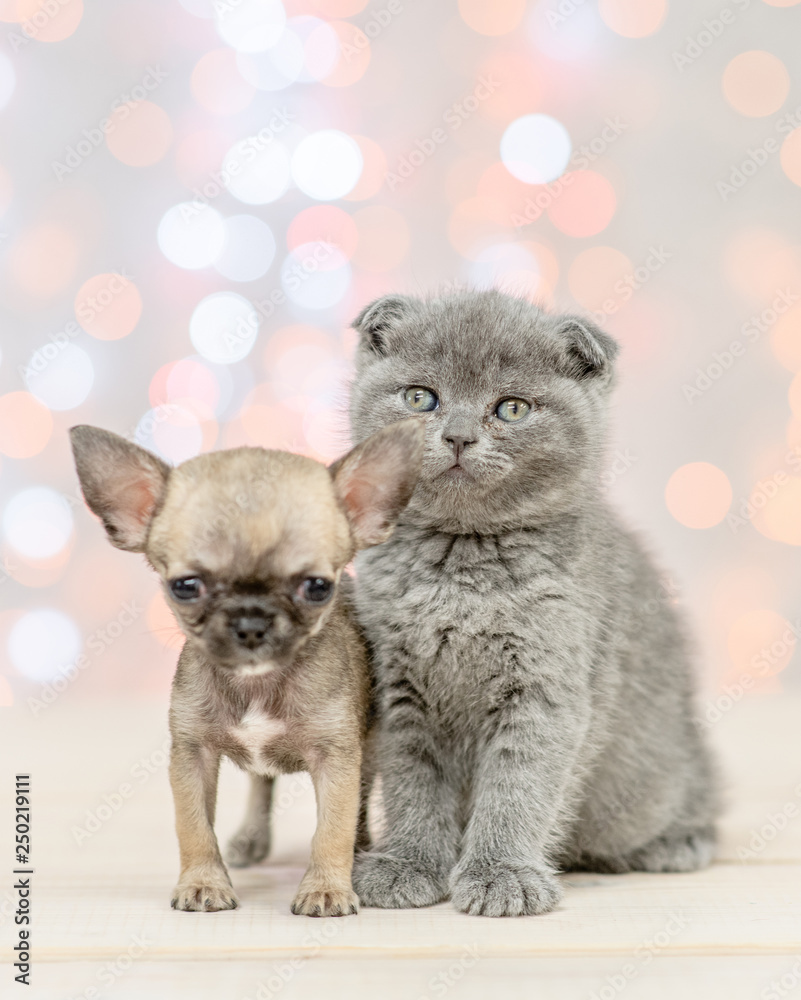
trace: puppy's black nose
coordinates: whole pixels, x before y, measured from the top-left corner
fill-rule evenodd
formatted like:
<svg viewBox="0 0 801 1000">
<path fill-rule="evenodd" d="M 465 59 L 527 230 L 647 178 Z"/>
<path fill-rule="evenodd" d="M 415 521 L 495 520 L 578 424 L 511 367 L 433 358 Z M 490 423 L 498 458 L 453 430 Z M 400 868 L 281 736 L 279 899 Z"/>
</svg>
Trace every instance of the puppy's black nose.
<svg viewBox="0 0 801 1000">
<path fill-rule="evenodd" d="M 249 614 L 232 618 L 230 622 L 230 628 L 234 636 L 239 643 L 249 649 L 253 649 L 262 644 L 271 625 L 271 620 L 262 614 Z"/>
</svg>

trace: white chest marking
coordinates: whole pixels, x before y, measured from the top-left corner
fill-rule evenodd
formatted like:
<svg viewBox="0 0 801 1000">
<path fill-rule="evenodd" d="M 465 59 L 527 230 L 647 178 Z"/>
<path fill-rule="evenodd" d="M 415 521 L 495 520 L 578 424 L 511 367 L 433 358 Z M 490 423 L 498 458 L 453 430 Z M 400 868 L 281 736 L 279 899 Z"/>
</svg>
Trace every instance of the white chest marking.
<svg viewBox="0 0 801 1000">
<path fill-rule="evenodd" d="M 275 668 L 275 664 L 268 661 L 252 665 L 245 665 L 241 666 L 236 669 L 236 675 L 241 677 L 262 676 L 272 672 Z"/>
<path fill-rule="evenodd" d="M 230 735 L 245 748 L 254 764 L 263 763 L 259 759 L 264 748 L 270 741 L 286 733 L 286 722 L 256 710 L 251 710 L 246 713 L 237 726 L 231 728 Z"/>
</svg>

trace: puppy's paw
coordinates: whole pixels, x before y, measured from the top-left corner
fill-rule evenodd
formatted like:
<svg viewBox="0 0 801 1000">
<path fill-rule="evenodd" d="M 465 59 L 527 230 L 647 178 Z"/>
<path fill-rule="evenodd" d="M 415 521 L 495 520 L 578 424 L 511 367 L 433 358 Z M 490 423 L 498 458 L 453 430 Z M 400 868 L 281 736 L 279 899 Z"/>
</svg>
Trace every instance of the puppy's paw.
<svg viewBox="0 0 801 1000">
<path fill-rule="evenodd" d="M 268 856 L 271 845 L 271 833 L 269 828 L 242 827 L 229 841 L 224 854 L 224 860 L 229 867 L 241 868 L 256 864 L 264 860 Z"/>
<path fill-rule="evenodd" d="M 371 907 L 390 908 L 410 908 L 434 905 L 447 897 L 447 880 L 436 871 L 433 865 L 417 860 L 408 860 L 388 854 L 374 853 L 364 853 L 356 856 L 353 877 L 354 887 L 363 905 Z"/>
<path fill-rule="evenodd" d="M 196 881 L 181 881 L 175 888 L 171 902 L 172 909 L 188 911 L 217 911 L 238 908 L 239 901 L 230 883 L 221 879 L 217 880 L 207 879 Z"/>
<path fill-rule="evenodd" d="M 344 888 L 316 888 L 304 889 L 302 884 L 291 906 L 292 913 L 298 915 L 305 915 L 313 917 L 334 917 L 352 915 L 358 912 L 359 899 L 350 887 Z"/>
<path fill-rule="evenodd" d="M 523 864 L 469 862 L 458 866 L 454 871 L 451 880 L 451 899 L 456 908 L 465 913 L 495 917 L 541 914 L 550 911 L 558 904 L 562 893 L 558 881 L 545 869 Z"/>
</svg>

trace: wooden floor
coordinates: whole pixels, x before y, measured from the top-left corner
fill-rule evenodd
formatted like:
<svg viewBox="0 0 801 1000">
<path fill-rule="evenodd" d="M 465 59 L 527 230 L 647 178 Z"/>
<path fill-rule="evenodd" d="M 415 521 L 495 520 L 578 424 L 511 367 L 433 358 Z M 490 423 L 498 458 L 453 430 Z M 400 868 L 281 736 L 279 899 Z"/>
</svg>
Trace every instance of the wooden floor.
<svg viewBox="0 0 801 1000">
<path fill-rule="evenodd" d="M 177 871 L 177 852 L 165 763 L 166 707 L 101 703 L 79 706 L 65 696 L 34 718 L 24 705 L 1 710 L 2 741 L 0 930 L 4 961 L 0 996 L 34 996 L 36 1000 L 204 998 L 219 1000 L 325 998 L 499 998 L 670 1000 L 767 1000 L 801 993 L 801 699 L 770 694 L 735 706 L 711 729 L 729 780 L 729 803 L 719 861 L 705 872 L 691 875 L 565 876 L 565 899 L 557 911 L 541 917 L 495 920 L 458 915 L 448 904 L 416 911 L 363 910 L 359 917 L 319 920 L 291 916 L 288 908 L 304 866 L 313 825 L 313 798 L 306 780 L 282 778 L 273 858 L 265 865 L 232 875 L 242 903 L 238 911 L 210 914 L 175 913 L 168 906 Z M 11 793 L 15 771 L 32 773 L 34 867 L 33 990 L 18 993 L 7 961 L 15 928 L 7 890 L 12 859 Z M 233 830 L 243 805 L 244 777 L 226 766 L 221 786 L 218 827 L 221 839 Z"/>
</svg>

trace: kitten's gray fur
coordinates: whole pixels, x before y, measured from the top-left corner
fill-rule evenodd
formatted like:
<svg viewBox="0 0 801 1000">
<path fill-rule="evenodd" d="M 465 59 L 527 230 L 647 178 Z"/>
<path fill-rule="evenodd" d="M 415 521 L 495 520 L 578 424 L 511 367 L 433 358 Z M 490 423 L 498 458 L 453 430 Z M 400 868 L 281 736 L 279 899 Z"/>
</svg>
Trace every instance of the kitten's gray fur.
<svg viewBox="0 0 801 1000">
<path fill-rule="evenodd" d="M 608 335 L 578 316 L 551 316 L 528 303 L 494 292 L 467 292 L 428 301 L 392 294 L 368 306 L 354 322 L 360 336 L 350 416 L 356 441 L 409 414 L 404 389 L 422 385 L 438 395 L 440 407 L 421 416 L 428 424 L 423 475 L 392 539 L 358 556 L 357 610 L 374 653 L 379 705 L 379 758 L 387 826 L 375 851 L 359 855 L 353 884 L 366 906 L 397 907 L 430 905 L 450 896 L 458 910 L 495 916 L 540 913 L 554 908 L 560 897 L 557 869 L 692 871 L 710 862 L 719 800 L 714 767 L 694 718 L 692 674 L 682 628 L 648 556 L 607 505 L 599 489 L 616 344 Z M 527 417 L 507 424 L 493 414 L 499 400 L 517 396 L 534 404 Z M 457 459 L 470 474 L 449 472 Z"/>
</svg>

